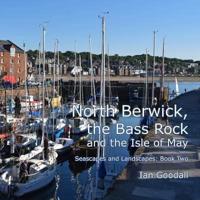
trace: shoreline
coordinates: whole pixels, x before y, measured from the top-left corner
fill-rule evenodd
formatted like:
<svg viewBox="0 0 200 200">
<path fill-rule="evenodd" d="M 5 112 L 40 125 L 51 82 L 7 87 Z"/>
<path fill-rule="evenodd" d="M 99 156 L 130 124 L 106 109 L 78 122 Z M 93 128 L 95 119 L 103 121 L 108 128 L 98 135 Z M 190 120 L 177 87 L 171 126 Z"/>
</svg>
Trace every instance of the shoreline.
<svg viewBox="0 0 200 200">
<path fill-rule="evenodd" d="M 110 77 L 111 81 L 115 82 L 119 82 L 136 83 L 144 83 L 145 81 L 145 77 L 129 76 L 112 76 Z M 177 78 L 178 82 L 200 82 L 200 76 L 190 76 L 186 77 L 178 76 L 166 76 L 164 78 L 166 82 L 175 82 L 175 77 Z M 61 79 L 65 82 L 69 81 L 73 81 L 74 79 L 74 77 L 70 75 L 66 75 L 64 76 L 60 76 Z M 90 82 L 90 75 L 85 75 L 87 76 L 82 76 L 82 81 L 88 82 L 89 80 Z M 97 82 L 100 81 L 100 76 L 95 76 L 95 79 Z M 160 81 L 160 77 L 155 77 L 155 81 Z M 46 78 L 52 78 L 52 75 L 47 75 Z M 149 83 L 151 83 L 151 76 L 149 76 Z"/>
</svg>

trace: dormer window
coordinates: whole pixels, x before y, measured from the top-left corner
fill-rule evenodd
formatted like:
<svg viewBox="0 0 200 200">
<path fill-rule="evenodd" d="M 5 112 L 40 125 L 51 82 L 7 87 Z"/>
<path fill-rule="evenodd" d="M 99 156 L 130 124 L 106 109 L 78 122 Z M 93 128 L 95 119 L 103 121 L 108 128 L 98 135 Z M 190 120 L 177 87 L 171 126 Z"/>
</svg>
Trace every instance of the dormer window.
<svg viewBox="0 0 200 200">
<path fill-rule="evenodd" d="M 16 48 L 12 47 L 10 49 L 10 55 L 11 57 L 15 57 L 15 49 Z"/>
</svg>

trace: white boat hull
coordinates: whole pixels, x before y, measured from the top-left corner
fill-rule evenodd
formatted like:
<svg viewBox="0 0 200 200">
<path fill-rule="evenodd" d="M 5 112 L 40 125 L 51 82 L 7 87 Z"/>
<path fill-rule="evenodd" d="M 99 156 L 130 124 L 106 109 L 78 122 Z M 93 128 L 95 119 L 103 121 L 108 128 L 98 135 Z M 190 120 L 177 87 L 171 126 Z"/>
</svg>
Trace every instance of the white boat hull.
<svg viewBox="0 0 200 200">
<path fill-rule="evenodd" d="M 55 177 L 55 167 L 51 169 L 53 170 L 49 170 L 45 173 L 41 175 L 41 173 L 38 177 L 31 180 L 26 183 L 19 183 L 15 184 L 13 188 L 13 192 L 11 191 L 12 196 L 17 197 L 21 197 L 30 193 L 34 192 L 43 188 L 50 184 L 50 183 L 54 181 Z M 9 188 L 10 186 L 2 180 L 0 182 L 0 191 L 3 193 L 8 195 L 9 193 Z"/>
</svg>

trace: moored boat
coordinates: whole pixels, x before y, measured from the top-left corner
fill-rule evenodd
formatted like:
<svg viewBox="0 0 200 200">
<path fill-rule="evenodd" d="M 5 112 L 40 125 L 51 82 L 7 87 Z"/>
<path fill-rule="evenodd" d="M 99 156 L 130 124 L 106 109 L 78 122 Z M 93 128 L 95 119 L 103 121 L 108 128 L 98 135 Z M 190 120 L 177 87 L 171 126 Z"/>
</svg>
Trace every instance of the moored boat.
<svg viewBox="0 0 200 200">
<path fill-rule="evenodd" d="M 0 191 L 5 194 L 10 196 L 11 197 L 20 197 L 38 190 L 46 186 L 52 182 L 55 178 L 55 167 L 46 161 L 44 160 L 38 160 L 33 159 L 31 160 L 24 161 L 26 165 L 27 169 L 23 171 L 22 170 L 22 163 L 13 167 L 11 167 L 3 172 L 0 177 Z"/>
<path fill-rule="evenodd" d="M 52 142 L 50 142 L 50 147 L 51 145 L 56 152 L 57 152 L 58 156 L 62 155 L 63 154 L 71 151 L 71 147 L 74 143 L 73 139 L 67 138 L 57 138 L 55 142 L 50 141 Z"/>
</svg>

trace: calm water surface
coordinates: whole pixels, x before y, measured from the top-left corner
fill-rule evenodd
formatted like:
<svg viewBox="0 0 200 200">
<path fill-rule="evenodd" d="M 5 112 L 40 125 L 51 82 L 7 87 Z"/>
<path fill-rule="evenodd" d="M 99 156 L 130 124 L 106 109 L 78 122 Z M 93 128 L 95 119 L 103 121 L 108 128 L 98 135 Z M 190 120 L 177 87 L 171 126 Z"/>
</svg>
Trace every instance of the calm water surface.
<svg viewBox="0 0 200 200">
<path fill-rule="evenodd" d="M 189 91 L 200 88 L 200 82 L 178 82 L 179 90 L 180 93 L 184 93 L 185 91 L 186 88 L 186 91 Z M 174 89 L 175 91 L 175 82 L 166 82 L 165 85 L 167 87 L 169 87 L 170 91 L 171 94 Z"/>
</svg>

